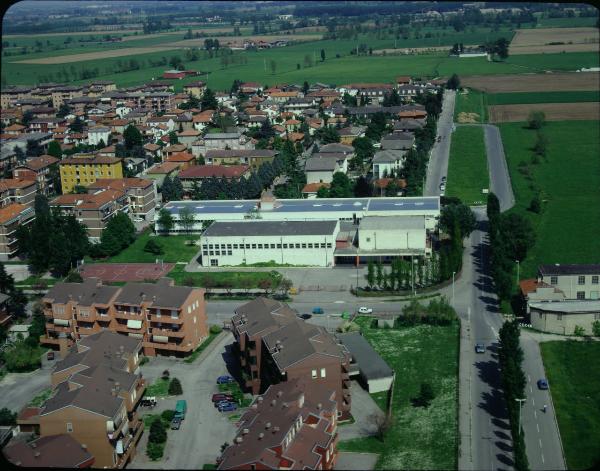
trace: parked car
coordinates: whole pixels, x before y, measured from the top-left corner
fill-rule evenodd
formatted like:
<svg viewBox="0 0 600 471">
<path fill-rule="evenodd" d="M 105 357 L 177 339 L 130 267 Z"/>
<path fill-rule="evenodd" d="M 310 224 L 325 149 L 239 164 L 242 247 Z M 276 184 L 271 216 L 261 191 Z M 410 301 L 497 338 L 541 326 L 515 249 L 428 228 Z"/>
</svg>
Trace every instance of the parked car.
<svg viewBox="0 0 600 471">
<path fill-rule="evenodd" d="M 544 378 L 542 378 L 537 381 L 537 385 L 540 390 L 548 390 L 549 386 L 548 381 Z"/>
<path fill-rule="evenodd" d="M 363 306 L 358 309 L 358 311 L 359 313 L 364 314 L 369 314 L 373 312 L 373 310 L 374 309 Z"/>
<path fill-rule="evenodd" d="M 446 182 L 447 178 L 446 176 L 442 176 L 441 180 L 442 182 Z"/>
<path fill-rule="evenodd" d="M 306 313 L 302 313 L 304 314 L 299 315 L 299 317 L 305 320 L 307 320 L 311 318 L 312 318 L 312 314 Z"/>
<path fill-rule="evenodd" d="M 157 403 L 156 397 L 152 396 L 151 396 L 143 398 L 140 402 L 140 406 L 145 407 L 154 407 L 158 404 Z"/>
<path fill-rule="evenodd" d="M 217 379 L 217 384 L 227 384 L 235 382 L 235 380 L 233 377 L 226 375 L 222 375 L 224 376 L 219 376 Z"/>
<path fill-rule="evenodd" d="M 475 352 L 478 353 L 485 353 L 485 347 L 483 343 L 477 343 L 475 346 Z"/>
<path fill-rule="evenodd" d="M 219 412 L 224 412 L 233 411 L 237 410 L 237 406 L 235 403 L 227 402 L 228 403 L 223 403 L 218 405 L 218 408 Z"/>
<path fill-rule="evenodd" d="M 171 430 L 177 430 L 180 428 L 182 420 L 180 417 L 174 417 L 171 422 Z"/>
<path fill-rule="evenodd" d="M 48 351 L 47 354 L 47 360 L 51 361 L 55 359 L 55 352 L 53 351 Z"/>
<path fill-rule="evenodd" d="M 441 191 L 445 191 L 446 185 L 446 184 L 442 182 L 439 187 Z"/>
<path fill-rule="evenodd" d="M 216 404 L 217 403 L 223 401 L 233 401 L 234 399 L 232 395 L 223 393 L 217 393 L 212 395 L 212 402 Z"/>
<path fill-rule="evenodd" d="M 320 307 L 314 307 L 312 311 L 312 314 L 324 314 L 324 310 Z"/>
<path fill-rule="evenodd" d="M 174 417 L 179 419 L 184 421 L 187 410 L 187 401 L 185 400 L 177 400 L 176 404 L 175 413 Z"/>
</svg>

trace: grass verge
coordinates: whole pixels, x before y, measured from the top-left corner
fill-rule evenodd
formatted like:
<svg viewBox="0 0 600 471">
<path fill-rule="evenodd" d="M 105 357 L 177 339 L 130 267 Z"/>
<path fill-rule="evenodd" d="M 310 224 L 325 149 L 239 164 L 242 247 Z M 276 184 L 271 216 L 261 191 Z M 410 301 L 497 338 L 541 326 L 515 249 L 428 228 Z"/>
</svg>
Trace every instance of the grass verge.
<svg viewBox="0 0 600 471">
<path fill-rule="evenodd" d="M 186 363 L 193 363 L 198 357 L 212 342 L 219 334 L 215 334 L 211 332 L 208 337 L 204 340 L 202 344 L 183 361 Z"/>
<path fill-rule="evenodd" d="M 102 262 L 112 263 L 154 263 L 157 259 L 161 259 L 166 263 L 189 262 L 199 250 L 198 246 L 185 243 L 190 240 L 196 240 L 198 236 L 192 235 L 153 236 L 151 231 L 147 230 L 138 236 L 134 242 L 120 253 Z M 162 247 L 164 253 L 159 255 L 144 251 L 144 247 L 151 238 L 155 241 Z"/>
<path fill-rule="evenodd" d="M 544 365 L 550 384 L 550 390 L 555 408 L 568 469 L 591 469 L 600 464 L 600 414 L 600 342 L 553 341 L 540 344 Z"/>
<path fill-rule="evenodd" d="M 484 131 L 481 127 L 471 126 L 458 126 L 452 136 L 448 169 L 448 177 L 446 195 L 460 198 L 465 204 L 469 205 L 486 200 L 482 193 L 482 189 L 489 188 L 489 178 L 484 138 Z"/>
<path fill-rule="evenodd" d="M 39 407 L 51 397 L 53 392 L 53 388 L 47 388 L 33 398 L 28 404 L 29 407 Z"/>
<path fill-rule="evenodd" d="M 469 89 L 466 93 L 459 91 L 456 95 L 454 117 L 456 123 L 466 122 L 483 123 L 487 121 L 487 112 L 486 93 L 473 89 Z M 461 114 L 472 114 L 474 113 L 478 116 L 472 115 L 473 121 L 463 121 Z"/>
<path fill-rule="evenodd" d="M 380 453 L 376 469 L 455 469 L 457 465 L 457 448 L 458 444 L 457 393 L 458 356 L 459 334 L 458 324 L 443 327 L 423 325 L 398 329 L 374 329 L 370 327 L 371 318 L 362 317 L 357 320 L 365 337 L 396 373 L 396 382 L 392 399 L 393 415 L 392 425 L 383 443 L 376 436 L 339 442 L 339 450 L 348 451 Z M 436 397 L 428 408 L 413 406 L 411 400 L 419 395 L 420 386 L 425 380 L 432 385 Z"/>
<path fill-rule="evenodd" d="M 523 104 L 552 103 L 565 103 L 588 102 L 595 102 L 600 101 L 600 91 L 553 91 L 549 92 L 521 92 L 501 93 L 487 94 L 487 105 Z"/>
<path fill-rule="evenodd" d="M 168 379 L 158 378 L 153 384 L 147 387 L 146 392 L 146 396 L 151 396 L 164 397 L 168 396 L 168 391 L 170 380 Z"/>
</svg>

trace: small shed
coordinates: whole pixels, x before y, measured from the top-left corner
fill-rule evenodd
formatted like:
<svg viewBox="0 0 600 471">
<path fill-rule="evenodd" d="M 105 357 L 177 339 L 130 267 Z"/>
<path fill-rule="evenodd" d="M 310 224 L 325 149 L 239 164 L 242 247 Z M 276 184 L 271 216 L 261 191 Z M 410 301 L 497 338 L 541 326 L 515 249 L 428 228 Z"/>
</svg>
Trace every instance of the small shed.
<svg viewBox="0 0 600 471">
<path fill-rule="evenodd" d="M 352 364 L 357 364 L 359 371 L 359 376 L 366 387 L 369 393 L 374 393 L 390 390 L 394 377 L 394 372 L 369 343 L 359 332 L 353 332 L 344 334 L 337 334 L 338 339 L 348 350 L 352 358 Z"/>
</svg>

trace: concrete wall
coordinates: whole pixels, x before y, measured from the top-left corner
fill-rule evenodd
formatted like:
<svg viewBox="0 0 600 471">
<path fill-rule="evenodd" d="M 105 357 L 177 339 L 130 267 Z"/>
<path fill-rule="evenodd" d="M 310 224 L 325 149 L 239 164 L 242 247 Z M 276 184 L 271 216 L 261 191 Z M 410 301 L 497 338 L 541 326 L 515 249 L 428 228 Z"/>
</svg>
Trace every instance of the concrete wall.
<svg viewBox="0 0 600 471">
<path fill-rule="evenodd" d="M 367 381 L 368 388 L 368 392 L 372 394 L 373 393 L 388 391 L 391 387 L 393 380 L 393 376 L 385 378 L 374 379 Z"/>
<path fill-rule="evenodd" d="M 548 283 L 564 292 L 567 299 L 577 299 L 577 292 L 585 292 L 585 299 L 600 299 L 600 273 L 593 275 L 585 275 L 585 280 L 584 284 L 579 284 L 579 275 L 561 275 L 557 276 L 557 283 L 552 285 L 552 276 L 546 276 L 542 277 L 542 281 Z M 597 281 L 596 283 L 592 283 L 592 281 Z M 595 275 L 596 279 L 592 279 Z"/>
<path fill-rule="evenodd" d="M 359 246 L 361 250 L 383 250 L 388 249 L 392 250 L 415 249 L 420 249 L 425 250 L 426 246 L 426 233 L 425 229 L 399 229 L 395 230 L 383 229 L 364 229 L 359 226 Z"/>
<path fill-rule="evenodd" d="M 531 308 L 530 318 L 532 326 L 534 329 L 546 332 L 567 335 L 573 335 L 576 326 L 580 326 L 584 329 L 586 334 L 592 335 L 592 325 L 595 320 L 600 320 L 600 312 L 596 313 L 572 314 L 562 314 L 558 313 L 541 311 L 535 308 Z"/>
<path fill-rule="evenodd" d="M 312 183 L 332 183 L 333 173 L 335 172 L 327 171 L 306 171 L 307 184 Z"/>
</svg>

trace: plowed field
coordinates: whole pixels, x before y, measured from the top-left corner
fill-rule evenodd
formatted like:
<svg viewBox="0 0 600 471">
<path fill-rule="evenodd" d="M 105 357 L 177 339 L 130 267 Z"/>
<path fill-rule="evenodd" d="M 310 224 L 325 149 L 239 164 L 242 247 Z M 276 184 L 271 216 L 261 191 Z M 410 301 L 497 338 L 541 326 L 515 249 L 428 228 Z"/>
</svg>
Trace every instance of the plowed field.
<svg viewBox="0 0 600 471">
<path fill-rule="evenodd" d="M 488 106 L 489 122 L 499 123 L 506 122 L 517 122 L 526 121 L 531 111 L 544 111 L 547 121 L 584 120 L 600 120 L 600 103 L 596 102 L 591 102 L 587 103 L 554 103 L 532 104 L 500 105 Z"/>
</svg>

